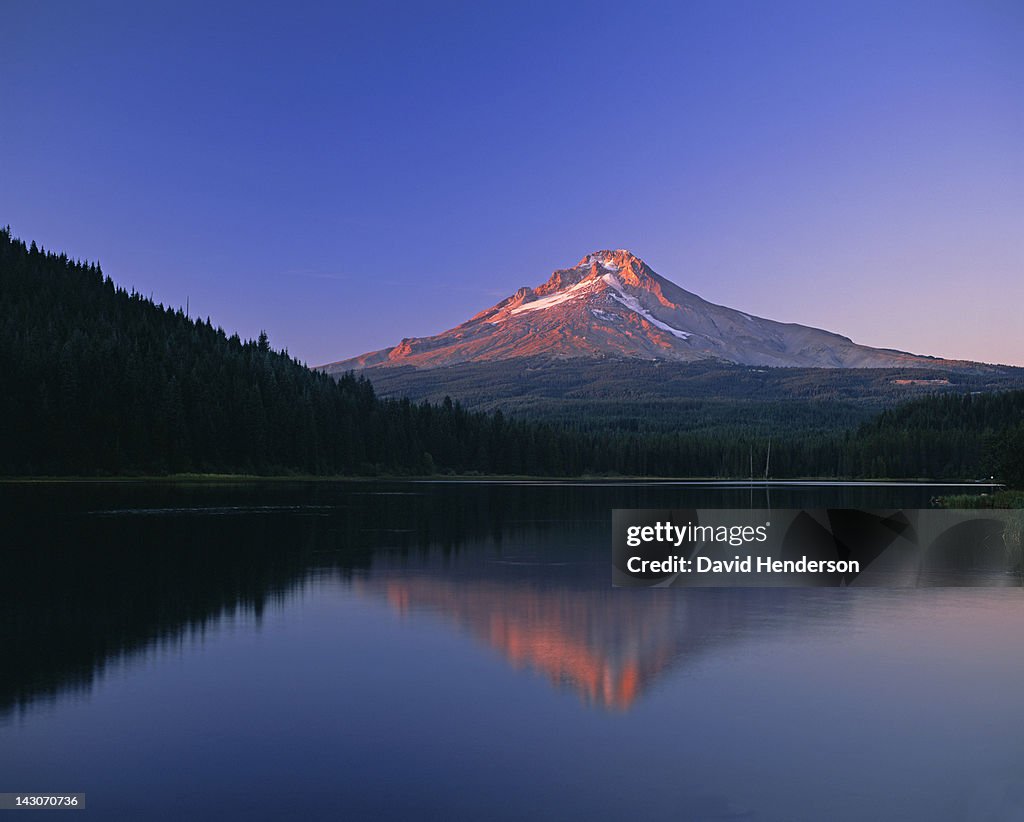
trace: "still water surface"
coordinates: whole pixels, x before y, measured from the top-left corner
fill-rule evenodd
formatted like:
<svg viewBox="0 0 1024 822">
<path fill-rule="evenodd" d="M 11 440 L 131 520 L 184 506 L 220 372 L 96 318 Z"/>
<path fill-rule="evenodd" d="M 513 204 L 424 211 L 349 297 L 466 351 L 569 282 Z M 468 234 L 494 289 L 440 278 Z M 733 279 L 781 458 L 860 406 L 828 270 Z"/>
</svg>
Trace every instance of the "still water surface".
<svg viewBox="0 0 1024 822">
<path fill-rule="evenodd" d="M 634 590 L 610 588 L 610 510 L 615 507 L 925 507 L 936 487 L 773 487 L 770 491 L 722 486 L 353 482 L 233 485 L 73 484 L 0 486 L 0 791 L 85 791 L 88 807 L 74 819 L 389 819 L 996 820 L 1024 818 L 1024 599 L 1020 588 L 901 590 Z"/>
</svg>

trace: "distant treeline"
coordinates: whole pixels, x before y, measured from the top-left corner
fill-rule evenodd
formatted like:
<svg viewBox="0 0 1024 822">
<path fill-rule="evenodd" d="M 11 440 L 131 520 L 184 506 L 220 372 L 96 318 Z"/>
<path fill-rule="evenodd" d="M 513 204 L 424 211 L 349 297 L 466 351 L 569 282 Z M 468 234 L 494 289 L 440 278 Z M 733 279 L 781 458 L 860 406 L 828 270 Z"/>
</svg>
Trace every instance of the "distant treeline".
<svg viewBox="0 0 1024 822">
<path fill-rule="evenodd" d="M 588 474 L 739 477 L 764 474 L 768 438 L 739 426 L 727 436 L 697 431 L 595 429 L 563 419 L 559 423 L 510 420 L 499 413 L 470 412 L 448 399 L 436 404 L 379 399 L 368 381 L 348 375 L 335 380 L 272 348 L 265 334 L 246 342 L 205 321 L 116 286 L 98 267 L 27 245 L 0 230 L 0 470 L 6 475 L 73 475 L 219 472 L 317 474 L 428 474 L 439 472 L 565 476 Z M 931 397 L 883 414 L 855 430 L 799 432 L 791 427 L 771 444 L 770 472 L 773 477 L 808 476 L 972 477 L 1009 469 L 1000 462 L 1024 429 L 1024 391 L 1005 394 Z"/>
<path fill-rule="evenodd" d="M 518 419 L 556 422 L 579 432 L 617 430 L 644 433 L 682 433 L 731 435 L 738 430 L 776 437 L 791 430 L 831 432 L 855 426 L 904 401 L 941 394 L 959 395 L 1024 389 L 1024 368 L 967 363 L 920 368 L 849 369 L 827 368 L 762 368 L 707 360 L 679 363 L 606 357 L 588 360 L 584 369 L 578 361 L 536 356 L 511 360 L 462 363 L 440 369 L 418 370 L 408 366 L 370 369 L 367 373 L 380 397 L 441 402 L 446 395 L 458 398 L 469 410 L 501 411 Z"/>
<path fill-rule="evenodd" d="M 992 476 L 1015 487 L 1024 487 L 1024 390 L 989 394 L 941 395 L 915 400 L 884 412 L 843 439 L 848 449 L 857 449 L 861 457 L 859 475 L 870 476 L 955 478 L 960 477 L 987 478 Z"/>
</svg>

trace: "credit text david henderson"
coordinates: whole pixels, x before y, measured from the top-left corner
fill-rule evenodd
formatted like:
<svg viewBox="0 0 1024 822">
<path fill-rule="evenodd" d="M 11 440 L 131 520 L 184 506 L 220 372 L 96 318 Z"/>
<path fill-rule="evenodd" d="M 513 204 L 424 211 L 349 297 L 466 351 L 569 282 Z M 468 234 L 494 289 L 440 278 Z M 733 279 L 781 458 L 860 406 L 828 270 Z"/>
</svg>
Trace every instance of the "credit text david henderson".
<svg viewBox="0 0 1024 822">
<path fill-rule="evenodd" d="M 691 559 L 680 556 L 670 556 L 660 560 L 649 560 L 636 556 L 630 557 L 627 562 L 627 570 L 631 573 L 750 573 L 756 574 L 860 573 L 859 561 L 824 560 L 809 560 L 804 556 L 797 560 L 777 560 L 770 557 L 748 556 L 744 558 L 737 556 L 730 560 L 719 560 L 701 556 Z"/>
</svg>

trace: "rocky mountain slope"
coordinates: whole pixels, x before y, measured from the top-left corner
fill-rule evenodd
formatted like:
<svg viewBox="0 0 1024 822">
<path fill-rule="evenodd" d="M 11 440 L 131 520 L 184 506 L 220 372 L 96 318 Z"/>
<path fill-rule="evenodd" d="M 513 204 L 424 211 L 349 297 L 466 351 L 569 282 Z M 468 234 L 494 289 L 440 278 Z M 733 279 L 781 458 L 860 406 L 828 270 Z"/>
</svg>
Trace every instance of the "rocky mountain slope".
<svg viewBox="0 0 1024 822">
<path fill-rule="evenodd" d="M 772 321 L 708 302 L 654 272 L 643 260 L 623 249 L 597 251 L 582 258 L 574 267 L 555 271 L 545 283 L 535 288 L 526 287 L 456 327 L 431 337 L 404 339 L 396 346 L 322 366 L 329 373 L 406 365 L 421 369 L 540 356 L 563 360 L 621 358 L 675 362 L 711 361 L 756 366 L 836 368 L 886 368 L 952 366 L 956 363 L 900 351 L 859 345 L 844 336 L 808 326 Z"/>
</svg>

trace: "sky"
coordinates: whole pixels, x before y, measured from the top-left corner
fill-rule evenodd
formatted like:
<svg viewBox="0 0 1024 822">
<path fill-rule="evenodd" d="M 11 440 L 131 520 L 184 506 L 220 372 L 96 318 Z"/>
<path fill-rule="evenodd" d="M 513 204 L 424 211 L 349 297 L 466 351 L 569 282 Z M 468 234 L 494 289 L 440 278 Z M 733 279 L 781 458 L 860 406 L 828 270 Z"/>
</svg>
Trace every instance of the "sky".
<svg viewBox="0 0 1024 822">
<path fill-rule="evenodd" d="M 940 356 L 1024 365 L 1024 5 L 1017 0 L 854 2 L 727 0 L 700 2 L 357 2 L 223 3 L 0 0 L 0 220 L 20 238 L 100 264 L 117 283 L 190 311 L 248 339 L 266 329 L 273 345 L 314 366 L 446 330 L 525 285 L 535 286 L 595 249 L 628 248 L 667 278 L 710 301 L 773 319 L 827 328 L 860 343 Z"/>
</svg>

